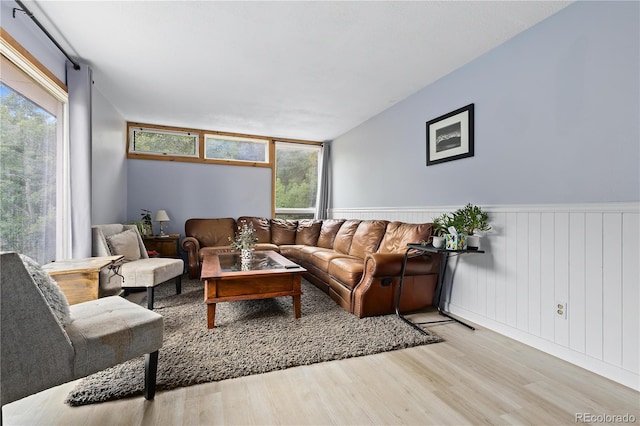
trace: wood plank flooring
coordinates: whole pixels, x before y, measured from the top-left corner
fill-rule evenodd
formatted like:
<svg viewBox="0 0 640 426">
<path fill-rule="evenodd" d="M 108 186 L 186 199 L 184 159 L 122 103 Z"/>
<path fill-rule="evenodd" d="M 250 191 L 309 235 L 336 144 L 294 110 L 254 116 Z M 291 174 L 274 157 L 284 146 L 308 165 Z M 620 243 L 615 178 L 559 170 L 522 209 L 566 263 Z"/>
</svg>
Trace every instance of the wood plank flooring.
<svg viewBox="0 0 640 426">
<path fill-rule="evenodd" d="M 482 328 L 472 331 L 456 323 L 431 326 L 446 342 L 374 355 L 318 364 L 158 393 L 154 401 L 146 401 L 141 397 L 80 407 L 70 407 L 63 403 L 74 382 L 54 388 L 2 407 L 4 425 L 346 425 L 409 425 L 522 424 L 541 425 L 576 424 L 576 413 L 589 413 L 593 415 L 631 415 L 640 424 L 640 393 L 493 332 Z M 415 320 L 429 320 L 438 314 L 432 312 L 411 316 Z"/>
</svg>

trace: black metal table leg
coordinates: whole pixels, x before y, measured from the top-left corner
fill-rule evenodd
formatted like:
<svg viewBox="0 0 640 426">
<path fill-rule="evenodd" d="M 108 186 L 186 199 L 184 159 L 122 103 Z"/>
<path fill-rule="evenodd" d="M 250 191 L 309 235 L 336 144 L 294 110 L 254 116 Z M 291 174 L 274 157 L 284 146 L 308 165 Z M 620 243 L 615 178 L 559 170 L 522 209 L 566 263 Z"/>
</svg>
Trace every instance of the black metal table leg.
<svg viewBox="0 0 640 426">
<path fill-rule="evenodd" d="M 406 265 L 411 248 L 406 250 L 404 257 L 402 265 L 397 297 L 396 300 L 396 304 L 395 311 L 397 316 L 406 323 L 425 335 L 428 333 L 417 325 L 403 316 L 401 313 L 399 308 L 402 290 L 406 267 Z"/>
<path fill-rule="evenodd" d="M 438 283 L 437 287 L 439 288 L 437 299 L 437 309 L 439 314 L 448 318 L 450 320 L 438 321 L 435 322 L 445 322 L 454 321 L 459 323 L 471 329 L 471 330 L 475 330 L 474 327 L 452 316 L 444 310 L 442 302 L 442 294 L 445 282 L 445 276 L 450 255 L 450 252 L 441 252 L 440 273 L 439 271 Z M 431 323 L 430 321 L 425 323 Z M 424 322 L 419 324 L 425 324 Z"/>
<path fill-rule="evenodd" d="M 451 253 L 455 253 L 457 251 L 452 251 L 437 249 L 432 247 L 426 248 L 412 244 L 406 251 L 404 256 L 402 265 L 395 311 L 397 316 L 406 323 L 425 334 L 428 333 L 418 325 L 445 323 L 454 321 L 475 331 L 476 328 L 454 317 L 449 313 L 444 310 L 442 294 L 445 282 L 445 276 L 449 258 Z M 432 254 L 439 253 L 440 259 L 439 274 L 435 292 L 435 297 L 433 305 L 437 308 L 439 315 L 449 318 L 445 320 L 428 321 L 415 323 L 409 320 L 401 314 L 399 308 L 403 284 L 406 268 L 406 264 L 409 254 L 413 250 L 422 251 L 421 255 L 427 252 Z M 466 250 L 463 252 L 469 252 Z"/>
</svg>

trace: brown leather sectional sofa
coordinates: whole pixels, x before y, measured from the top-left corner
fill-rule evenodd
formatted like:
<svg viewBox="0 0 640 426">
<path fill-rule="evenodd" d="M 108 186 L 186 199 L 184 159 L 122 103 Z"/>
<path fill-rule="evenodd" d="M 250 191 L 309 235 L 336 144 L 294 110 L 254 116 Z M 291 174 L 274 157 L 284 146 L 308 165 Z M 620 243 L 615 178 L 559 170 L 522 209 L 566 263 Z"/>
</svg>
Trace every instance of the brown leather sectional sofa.
<svg viewBox="0 0 640 426">
<path fill-rule="evenodd" d="M 345 220 L 341 219 L 313 220 L 286 220 L 244 216 L 236 220 L 232 218 L 190 219 L 185 222 L 185 236 L 181 245 L 188 255 L 189 278 L 199 278 L 201 262 L 205 254 L 232 251 L 229 238 L 233 238 L 238 227 L 244 222 L 253 224 L 258 238 L 257 250 L 275 250 L 308 270 L 304 277 L 327 293 L 347 311 L 361 317 L 394 313 L 403 258 L 408 243 L 416 243 L 427 239 L 432 233 L 432 223 L 414 224 L 381 220 Z M 432 304 L 439 266 L 439 256 L 410 258 L 407 263 L 400 307 L 403 312 L 421 309 Z"/>
</svg>

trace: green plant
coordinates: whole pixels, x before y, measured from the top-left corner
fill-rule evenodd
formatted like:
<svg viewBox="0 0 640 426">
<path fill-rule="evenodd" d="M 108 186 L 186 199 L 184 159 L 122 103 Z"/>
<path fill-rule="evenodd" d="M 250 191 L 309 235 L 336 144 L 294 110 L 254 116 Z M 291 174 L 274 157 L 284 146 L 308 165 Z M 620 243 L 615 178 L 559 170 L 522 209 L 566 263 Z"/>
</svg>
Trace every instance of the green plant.
<svg viewBox="0 0 640 426">
<path fill-rule="evenodd" d="M 469 203 L 466 206 L 457 210 L 453 213 L 454 221 L 453 219 L 454 225 L 459 232 L 465 232 L 469 235 L 473 235 L 475 231 L 487 231 L 492 228 L 488 225 L 488 214 L 479 207 Z"/>
<path fill-rule="evenodd" d="M 449 232 L 447 228 L 453 224 L 453 217 L 451 213 L 444 213 L 439 216 L 433 219 L 434 232 L 436 236 L 445 236 Z"/>
<path fill-rule="evenodd" d="M 228 238 L 232 247 L 237 250 L 252 249 L 258 241 L 254 227 L 251 223 L 247 224 L 244 220 L 236 235 L 235 239 Z"/>
<path fill-rule="evenodd" d="M 151 224 L 151 210 L 141 209 L 142 213 L 141 214 L 141 222 L 144 224 Z"/>
<path fill-rule="evenodd" d="M 151 217 L 151 210 L 141 209 L 142 213 L 141 214 L 141 218 L 140 225 L 138 226 L 140 233 L 144 236 L 153 234 L 152 224 Z"/>
</svg>

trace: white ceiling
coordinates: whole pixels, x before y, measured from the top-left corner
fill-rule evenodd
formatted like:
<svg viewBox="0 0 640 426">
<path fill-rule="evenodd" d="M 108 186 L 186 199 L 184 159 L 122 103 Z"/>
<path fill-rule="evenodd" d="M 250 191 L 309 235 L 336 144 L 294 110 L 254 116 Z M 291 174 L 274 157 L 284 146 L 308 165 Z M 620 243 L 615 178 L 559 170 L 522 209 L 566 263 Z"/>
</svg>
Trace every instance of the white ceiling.
<svg viewBox="0 0 640 426">
<path fill-rule="evenodd" d="M 55 1 L 40 0 L 23 2 L 70 53 L 91 66 L 96 87 L 128 121 L 310 140 L 331 140 L 558 11 L 570 3 L 565 1 L 422 1 L 332 2 L 110 1 Z"/>
</svg>

